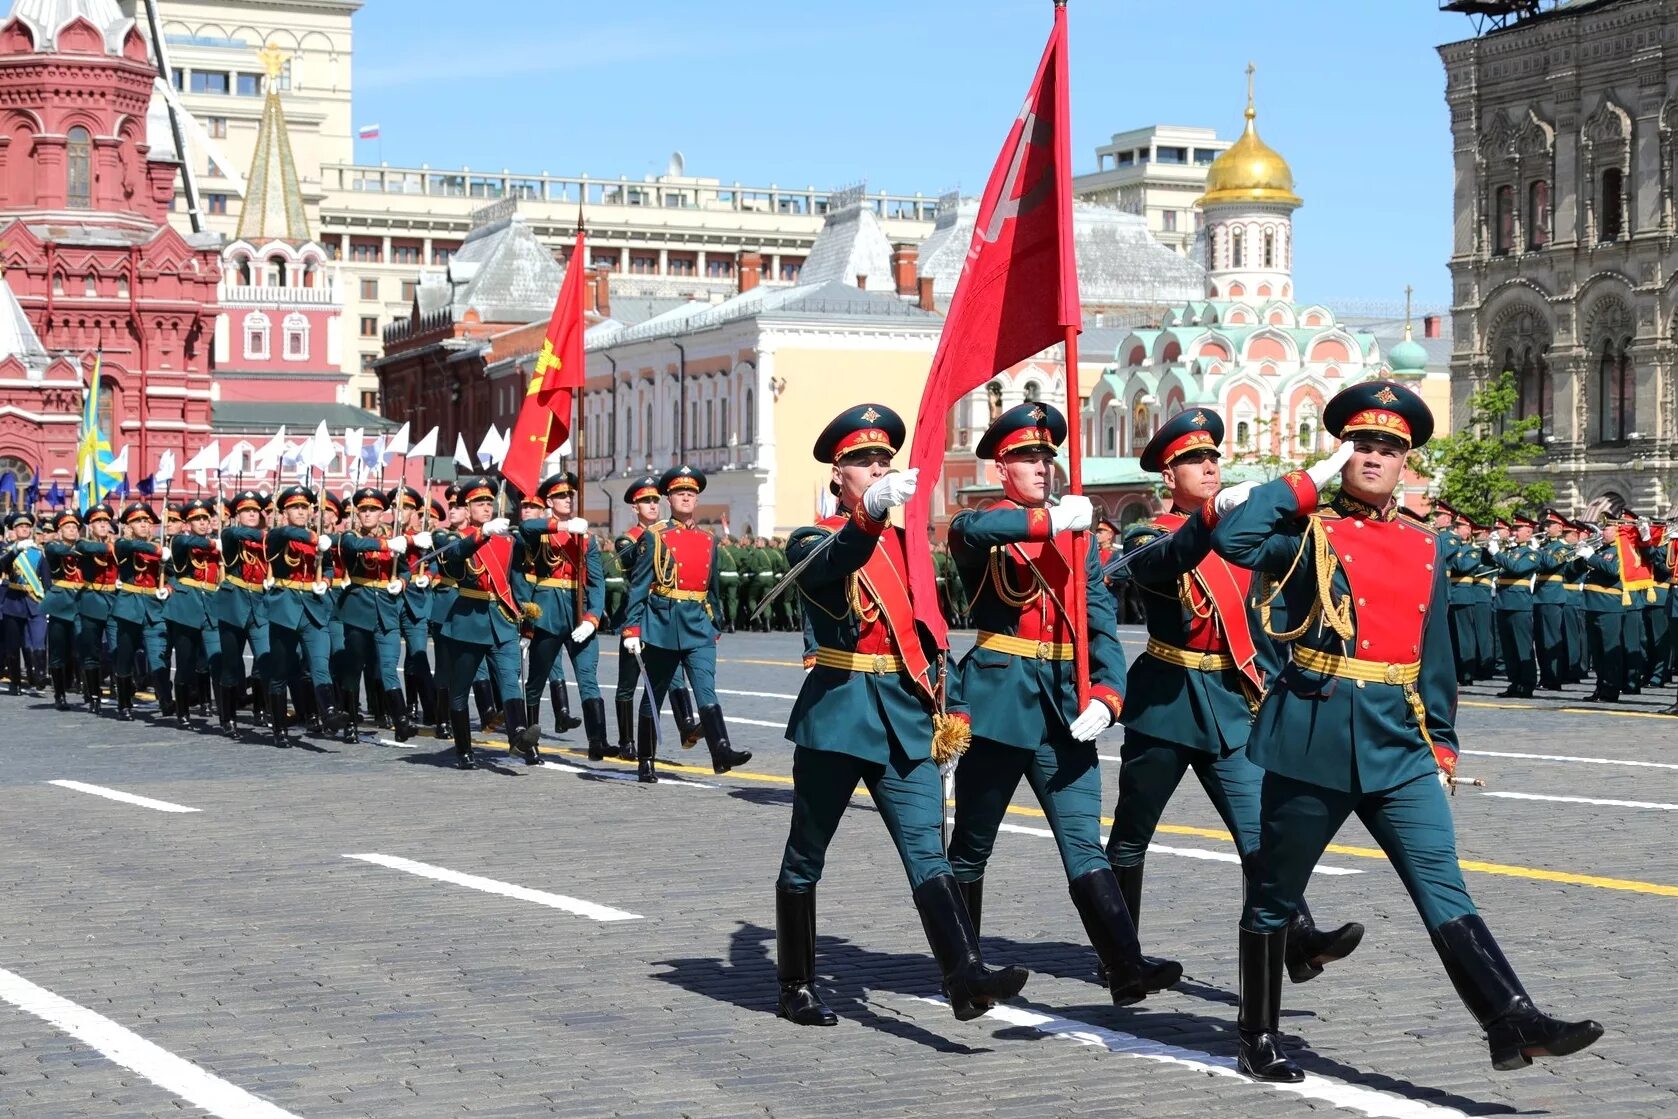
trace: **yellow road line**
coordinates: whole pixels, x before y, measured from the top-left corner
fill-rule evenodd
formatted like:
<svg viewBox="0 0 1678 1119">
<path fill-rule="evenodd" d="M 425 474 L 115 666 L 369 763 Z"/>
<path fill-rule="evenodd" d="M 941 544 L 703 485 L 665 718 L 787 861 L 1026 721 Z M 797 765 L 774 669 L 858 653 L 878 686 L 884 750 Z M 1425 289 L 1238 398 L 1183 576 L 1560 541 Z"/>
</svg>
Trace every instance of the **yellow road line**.
<svg viewBox="0 0 1678 1119">
<path fill-rule="evenodd" d="M 1672 717 L 1661 713 L 1629 710 L 1614 710 L 1598 708 L 1570 707 L 1547 708 L 1536 704 L 1509 704 L 1467 700 L 1459 700 L 1459 706 L 1489 709 L 1502 709 L 1539 710 L 1573 714 L 1654 719 L 1667 719 Z"/>
</svg>

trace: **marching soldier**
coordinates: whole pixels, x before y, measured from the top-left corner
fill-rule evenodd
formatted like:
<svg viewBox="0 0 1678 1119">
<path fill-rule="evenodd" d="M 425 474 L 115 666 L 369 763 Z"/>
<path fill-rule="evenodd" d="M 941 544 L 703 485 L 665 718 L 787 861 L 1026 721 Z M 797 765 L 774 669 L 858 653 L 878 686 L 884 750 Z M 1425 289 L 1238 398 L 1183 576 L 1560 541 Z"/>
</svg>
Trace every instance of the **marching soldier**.
<svg viewBox="0 0 1678 1119">
<path fill-rule="evenodd" d="M 1478 913 L 1463 881 L 1443 782 L 1456 768 L 1455 694 L 1449 658 L 1446 578 L 1436 537 L 1398 515 L 1394 498 L 1409 450 L 1424 445 L 1432 433 L 1433 416 L 1417 394 L 1399 383 L 1376 380 L 1342 389 L 1323 410 L 1324 428 L 1346 442 L 1326 463 L 1217 500 L 1213 547 L 1227 561 L 1278 577 L 1290 623 L 1288 662 L 1262 702 L 1249 744 L 1249 755 L 1264 769 L 1259 872 L 1249 890 L 1240 929 L 1239 1069 L 1260 1081 L 1299 1082 L 1305 1075 L 1286 1053 L 1279 1029 L 1281 970 L 1288 925 L 1314 865 L 1346 819 L 1355 812 L 1390 858 L 1422 917 L 1452 983 L 1487 1035 L 1494 1068 L 1520 1068 L 1536 1056 L 1571 1054 L 1593 1043 L 1603 1031 L 1595 1021 L 1562 1022 L 1536 1009 Z M 1340 491 L 1331 505 L 1318 508 L 1318 487 L 1338 470 Z"/>
<path fill-rule="evenodd" d="M 1497 568 L 1489 559 L 1487 546 L 1495 532 L 1494 527 L 1472 525 L 1477 564 L 1474 569 L 1473 616 L 1481 661 L 1475 679 L 1487 681 L 1494 679 L 1502 672 L 1502 653 L 1496 623 L 1495 600 L 1497 588 Z"/>
<path fill-rule="evenodd" d="M 426 543 L 406 549 L 397 561 L 398 574 L 403 578 L 403 589 L 399 597 L 398 623 L 402 648 L 402 681 L 405 692 L 404 709 L 410 722 L 435 725 L 435 682 L 429 655 L 429 626 L 433 562 L 425 558 L 425 553 L 432 547 L 431 534 L 426 527 L 426 501 L 417 489 L 400 484 L 384 495 L 393 512 L 392 531 Z"/>
<path fill-rule="evenodd" d="M 537 749 L 541 730 L 529 721 L 520 684 L 520 625 L 539 608 L 517 601 L 510 586 L 511 528 L 507 519 L 497 516 L 497 490 L 486 478 L 476 477 L 460 483 L 459 499 L 467 514 L 458 532 L 436 542 L 444 573 L 455 582 L 457 595 L 442 623 L 452 661 L 448 665 L 450 717 L 457 762 L 461 769 L 476 769 L 468 704 L 474 680 L 488 661 L 505 713 L 509 745 L 530 767 L 544 764 Z"/>
<path fill-rule="evenodd" d="M 229 499 L 227 510 L 232 523 L 224 525 L 220 534 L 220 549 L 226 569 L 219 589 L 213 594 L 212 607 L 218 622 L 222 659 L 223 687 L 218 700 L 218 722 L 221 732 L 237 739 L 237 710 L 241 691 L 249 688 L 253 708 L 269 710 L 269 691 L 275 679 L 271 653 L 268 590 L 274 584 L 262 522 L 266 505 L 259 491 L 245 488 Z M 246 676 L 244 658 L 247 645 L 252 657 L 251 674 Z M 276 736 L 276 744 L 289 745 L 282 734 Z M 278 677 L 278 683 L 283 699 L 284 677 Z"/>
<path fill-rule="evenodd" d="M 1617 526 L 1607 536 L 1596 525 L 1589 525 L 1590 535 L 1575 550 L 1576 562 L 1581 570 L 1588 649 L 1596 674 L 1595 687 L 1585 700 L 1597 702 L 1618 702 L 1626 676 L 1624 633 L 1628 611 L 1626 597 L 1621 584 L 1621 559 Z"/>
<path fill-rule="evenodd" d="M 1280 668 L 1273 645 L 1253 632 L 1247 602 L 1253 575 L 1211 552 L 1211 533 L 1216 520 L 1210 502 L 1220 489 L 1223 422 L 1217 413 L 1200 408 L 1180 413 L 1162 425 L 1139 457 L 1144 470 L 1160 472 L 1171 498 L 1171 511 L 1132 525 L 1123 538 L 1123 550 L 1133 553 L 1167 533 L 1171 542 L 1136 555 L 1127 576 L 1143 594 L 1149 634 L 1146 651 L 1129 666 L 1128 697 L 1119 718 L 1125 729 L 1113 826 L 1106 850 L 1133 922 L 1138 926 L 1145 856 L 1165 807 L 1190 767 L 1237 844 L 1245 878 L 1251 878 L 1259 845 L 1259 800 L 1264 771 L 1247 757 L 1246 746 L 1253 712 L 1267 682 Z M 1324 964 L 1350 955 L 1362 940 L 1363 925 L 1351 922 L 1330 933 L 1319 931 L 1302 899 L 1287 934 L 1287 968 L 1294 983 L 1320 975 Z"/>
<path fill-rule="evenodd" d="M 147 503 L 136 501 L 127 506 L 122 513 L 123 526 L 132 534 L 115 541 L 119 581 L 113 605 L 117 634 L 114 662 L 117 719 L 132 721 L 137 657 L 142 651 L 152 674 L 161 717 L 173 717 L 174 709 L 166 658 L 167 632 L 164 616 L 164 603 L 171 593 L 163 577 L 163 549 L 154 538 L 159 521 L 156 513 Z"/>
<path fill-rule="evenodd" d="M 1573 548 L 1563 537 L 1569 521 L 1553 508 L 1545 511 L 1542 522 L 1546 538 L 1540 543 L 1536 585 L 1533 590 L 1535 643 L 1538 662 L 1539 687 L 1547 691 L 1559 690 L 1569 676 L 1567 664 L 1568 645 L 1564 614 L 1567 595 L 1565 573 L 1573 559 Z"/>
<path fill-rule="evenodd" d="M 404 743 L 416 733 L 403 695 L 399 670 L 407 578 L 402 577 L 408 552 L 428 549 L 432 544 L 430 533 L 388 533 L 382 521 L 390 501 L 387 494 L 375 487 L 362 487 L 353 496 L 357 528 L 338 537 L 338 552 L 342 555 L 349 584 L 338 596 L 336 614 L 344 627 L 346 680 L 357 681 L 368 666 L 376 667 L 385 710 L 392 721 L 396 740 Z M 356 730 L 357 713 L 354 706 L 347 707 L 346 741 Z"/>
<path fill-rule="evenodd" d="M 100 715 L 102 702 L 102 679 L 107 651 L 106 633 L 112 624 L 112 600 L 116 592 L 118 577 L 113 534 L 114 510 L 102 502 L 89 509 L 83 519 L 89 534 L 76 544 L 84 575 L 84 588 L 78 599 L 78 650 L 82 673 L 83 699 L 91 714 Z"/>
<path fill-rule="evenodd" d="M 1516 515 L 1509 521 L 1498 519 L 1497 528 L 1485 548 L 1487 561 L 1498 570 L 1495 606 L 1500 644 L 1509 683 L 1508 687 L 1497 695 L 1501 698 L 1531 698 L 1539 680 L 1533 642 L 1534 603 L 1533 596 L 1534 582 L 1540 566 L 1539 546 L 1533 538 L 1534 522 L 1527 517 Z M 1512 529 L 1512 539 L 1503 535 Z"/>
<path fill-rule="evenodd" d="M 48 524 L 57 537 L 44 545 L 48 586 L 42 605 L 47 618 L 48 669 L 52 684 L 55 707 L 59 712 L 69 709 L 67 697 L 71 681 L 77 678 L 77 659 L 79 599 L 85 585 L 85 577 L 78 547 L 81 531 L 80 518 L 73 509 L 62 509 L 52 515 Z"/>
<path fill-rule="evenodd" d="M 8 693 L 14 696 L 21 694 L 25 676 L 32 689 L 40 686 L 42 654 L 46 643 L 47 617 L 43 610 L 48 575 L 46 555 L 34 537 L 36 522 L 33 512 L 22 510 L 7 518 L 9 542 L 0 555 L 0 573 L 6 576 L 4 590 L 0 594 L 0 657 L 10 678 Z"/>
<path fill-rule="evenodd" d="M 466 511 L 460 499 L 459 485 L 451 483 L 444 490 L 444 505 L 440 514 L 434 514 L 433 551 L 440 554 L 436 560 L 430 609 L 429 628 L 436 655 L 433 734 L 439 738 L 452 733 L 450 681 L 454 660 L 454 652 L 448 641 L 443 624 L 458 597 L 458 587 L 441 562 L 440 550 L 443 545 L 453 540 L 465 522 Z"/>
<path fill-rule="evenodd" d="M 977 639 L 959 666 L 959 692 L 971 715 L 972 742 L 954 773 L 956 809 L 948 856 L 976 931 L 981 925 L 984 873 L 1005 813 L 1022 777 L 1028 781 L 1049 819 L 1077 911 L 1106 972 L 1112 1003 L 1126 1006 L 1179 981 L 1180 964 L 1143 958 L 1133 922 L 1100 838 L 1101 784 L 1095 738 L 1119 718 L 1126 672 L 1112 602 L 1093 549 L 1084 557 L 1087 576 L 1085 616 L 1074 618 L 1067 614 L 1073 583 L 1074 534 L 1093 525 L 1093 504 L 1084 495 L 1065 494 L 1053 508 L 1046 504 L 1056 451 L 1067 435 L 1066 421 L 1054 406 L 1028 401 L 1002 413 L 977 443 L 977 458 L 994 460 L 1003 480 L 1004 499 L 985 511 L 959 511 L 949 527 L 950 549 L 970 594 Z M 1089 697 L 1081 711 L 1076 661 L 1076 642 L 1088 643 Z"/>
<path fill-rule="evenodd" d="M 221 584 L 221 555 L 218 536 L 214 534 L 211 503 L 199 497 L 186 503 L 183 510 L 184 529 L 169 538 L 167 573 L 171 592 L 163 604 L 163 617 L 176 662 L 175 715 L 178 728 L 190 729 L 190 705 L 213 694 L 218 718 L 222 710 L 223 684 L 219 624 L 212 604 Z"/>
<path fill-rule="evenodd" d="M 333 574 L 328 558 L 334 546 L 330 533 L 317 533 L 307 526 L 319 499 L 307 486 L 293 485 L 281 490 L 276 499 L 283 523 L 267 531 L 265 542 L 274 582 L 267 599 L 273 672 L 268 691 L 270 727 L 276 745 L 288 746 L 286 694 L 287 683 L 295 679 L 306 680 L 313 701 L 312 714 L 319 719 L 321 733 L 332 735 L 342 732 L 352 719 L 340 708 L 331 671 L 331 610 L 328 595 Z"/>
<path fill-rule="evenodd" d="M 1459 686 L 1471 685 L 1478 679 L 1489 654 L 1481 647 L 1481 632 L 1478 624 L 1479 602 L 1479 570 L 1482 564 L 1482 550 L 1472 539 L 1473 525 L 1467 517 L 1453 512 L 1451 536 L 1441 555 L 1450 579 L 1448 610 Z"/>
<path fill-rule="evenodd" d="M 1566 682 L 1572 684 L 1582 683 L 1590 674 L 1584 603 L 1584 565 L 1577 560 L 1577 549 L 1589 530 L 1579 522 L 1568 521 L 1562 539 L 1573 551 L 1573 560 L 1563 568 L 1565 599 L 1563 622 L 1568 649 Z"/>
<path fill-rule="evenodd" d="M 830 1026 L 838 1019 L 814 991 L 816 887 L 823 873 L 827 849 L 859 780 L 865 783 L 904 863 L 915 903 L 957 1019 L 968 1020 L 1020 992 L 1029 975 L 1023 968 L 987 969 L 983 962 L 975 922 L 968 919 L 952 869 L 940 845 L 944 798 L 933 745 L 952 753 L 965 733 L 959 711 L 946 715 L 932 647 L 915 622 L 907 591 L 906 543 L 901 529 L 888 525 L 889 512 L 914 494 L 915 472 L 891 473 L 890 462 L 906 435 L 901 419 L 882 405 L 862 405 L 844 412 L 825 429 L 814 446 L 817 461 L 830 464 L 841 493 L 839 513 L 793 535 L 789 550 L 796 563 L 821 546 L 823 553 L 798 575 L 799 591 L 820 607 L 804 614 L 816 647 L 815 660 L 791 713 L 786 735 L 794 744 L 792 821 L 776 889 L 776 945 L 779 1015 L 801 1025 Z"/>
<path fill-rule="evenodd" d="M 654 768 L 656 729 L 654 722 L 680 666 L 693 688 L 701 726 L 711 754 L 714 773 L 721 774 L 750 760 L 751 753 L 733 749 L 715 690 L 716 644 L 720 637 L 716 538 L 694 524 L 699 495 L 706 483 L 704 472 L 685 464 L 666 471 L 659 481 L 659 492 L 669 501 L 671 518 L 649 526 L 637 553 L 624 632 L 626 652 L 642 656 L 653 693 L 650 710 L 643 705 L 637 729 L 638 781 L 656 783 Z"/>
<path fill-rule="evenodd" d="M 614 540 L 614 553 L 626 577 L 632 576 L 649 527 L 661 523 L 659 478 L 649 475 L 634 481 L 625 493 L 625 502 L 633 507 L 637 522 Z M 615 703 L 619 740 L 619 759 L 636 760 L 636 716 L 634 698 L 641 667 L 640 657 L 627 649 L 623 628 L 627 624 L 628 610 L 627 602 L 618 621 L 619 637 L 618 677 L 615 694 Z M 703 731 L 699 724 L 691 692 L 682 669 L 678 666 L 670 684 L 670 702 L 683 748 L 690 748 L 702 737 Z M 651 697 L 643 695 L 643 713 L 656 721 L 657 711 L 651 707 Z M 745 561 L 741 561 L 742 583 L 747 579 Z"/>
<path fill-rule="evenodd" d="M 609 548 L 601 547 L 605 589 L 607 632 L 615 632 L 621 625 L 627 602 L 627 580 L 622 565 L 619 561 L 615 547 Z"/>
</svg>

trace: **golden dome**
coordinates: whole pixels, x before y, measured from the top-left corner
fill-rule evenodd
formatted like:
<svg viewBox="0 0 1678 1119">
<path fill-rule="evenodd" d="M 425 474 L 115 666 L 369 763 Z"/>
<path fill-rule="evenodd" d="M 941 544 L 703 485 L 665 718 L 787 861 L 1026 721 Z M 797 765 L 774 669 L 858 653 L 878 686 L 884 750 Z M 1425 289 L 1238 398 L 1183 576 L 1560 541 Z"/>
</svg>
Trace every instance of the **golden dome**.
<svg viewBox="0 0 1678 1119">
<path fill-rule="evenodd" d="M 1213 162 L 1208 171 L 1205 192 L 1198 201 L 1197 205 L 1249 202 L 1281 204 L 1296 207 L 1302 205 L 1302 200 L 1294 193 L 1292 172 L 1286 160 L 1259 138 L 1255 123 L 1256 114 L 1252 89 L 1253 66 L 1248 66 L 1249 96 L 1245 113 L 1246 125 L 1243 135 Z"/>
</svg>

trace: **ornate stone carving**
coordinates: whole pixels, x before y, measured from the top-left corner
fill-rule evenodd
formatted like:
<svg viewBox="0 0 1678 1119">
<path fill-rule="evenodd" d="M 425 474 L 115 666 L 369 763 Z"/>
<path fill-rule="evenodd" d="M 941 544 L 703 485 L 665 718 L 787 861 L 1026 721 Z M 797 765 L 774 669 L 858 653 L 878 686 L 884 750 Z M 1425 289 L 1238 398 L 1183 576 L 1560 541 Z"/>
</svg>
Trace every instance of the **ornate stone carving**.
<svg viewBox="0 0 1678 1119">
<path fill-rule="evenodd" d="M 1587 349 L 1598 353 L 1605 344 L 1628 345 L 1635 333 L 1634 317 L 1631 308 L 1619 294 L 1606 294 L 1597 298 L 1586 311 L 1581 332 Z"/>
<path fill-rule="evenodd" d="M 1481 156 L 1488 161 L 1510 159 L 1514 154 L 1515 128 L 1505 110 L 1499 109 L 1484 132 L 1480 146 Z"/>
<path fill-rule="evenodd" d="M 1631 135 L 1631 119 L 1627 111 L 1616 103 L 1609 95 L 1586 120 L 1582 129 L 1583 138 L 1588 143 L 1595 145 L 1607 145 L 1628 143 Z"/>
</svg>

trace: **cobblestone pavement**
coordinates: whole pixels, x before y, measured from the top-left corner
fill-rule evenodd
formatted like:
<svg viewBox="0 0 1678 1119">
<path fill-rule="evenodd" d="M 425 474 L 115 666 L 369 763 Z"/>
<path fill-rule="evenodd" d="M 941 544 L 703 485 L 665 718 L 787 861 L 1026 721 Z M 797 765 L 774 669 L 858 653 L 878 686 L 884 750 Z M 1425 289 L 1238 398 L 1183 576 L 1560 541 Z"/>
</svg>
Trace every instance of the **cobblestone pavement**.
<svg viewBox="0 0 1678 1119">
<path fill-rule="evenodd" d="M 1611 714 L 1553 701 L 1498 702 L 1483 688 L 1463 696 L 1464 772 L 1489 783 L 1454 799 L 1458 838 L 1472 892 L 1537 1001 L 1554 1012 L 1603 1020 L 1608 1036 L 1587 1054 L 1509 1074 L 1492 1071 L 1479 1031 L 1456 998 L 1397 879 L 1354 820 L 1310 891 L 1319 922 L 1361 919 L 1370 929 L 1358 955 L 1284 994 L 1285 1023 L 1312 1078 L 1294 1091 L 1232 1077 L 1238 867 L 1202 791 L 1187 783 L 1171 806 L 1149 867 L 1141 930 L 1146 948 L 1184 961 L 1182 986 L 1124 1010 L 1108 1005 L 1031 793 L 1023 788 L 986 880 L 986 956 L 1033 970 L 1022 999 L 966 1024 L 936 1003 L 938 979 L 887 836 L 860 795 L 839 834 L 820 894 L 820 986 L 842 1020 L 833 1030 L 799 1029 L 774 1017 L 773 884 L 788 822 L 791 749 L 780 728 L 802 677 L 794 635 L 735 635 L 724 640 L 719 677 L 736 742 L 757 755 L 739 774 L 679 771 L 655 787 L 624 779 L 630 767 L 581 759 L 581 737 L 548 738 L 552 765 L 533 770 L 501 760 L 474 774 L 449 769 L 446 743 L 320 743 L 290 750 L 52 711 L 42 699 L 0 697 L 3 909 L 0 913 L 0 1115 L 38 1119 L 198 1115 L 314 1119 L 360 1116 L 1010 1116 L 1535 1115 L 1591 1118 L 1678 1115 L 1678 1011 L 1672 1001 L 1678 856 L 1669 840 L 1678 804 L 1678 721 L 1654 715 L 1672 693 L 1634 697 Z M 107 799 L 84 786 L 151 799 L 154 805 Z M 1098 748 L 1116 759 L 1120 734 L 1109 731 Z"/>
</svg>

